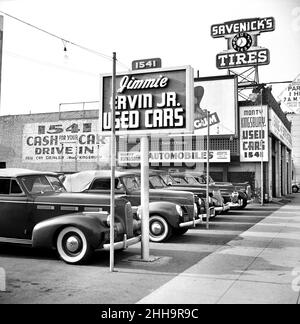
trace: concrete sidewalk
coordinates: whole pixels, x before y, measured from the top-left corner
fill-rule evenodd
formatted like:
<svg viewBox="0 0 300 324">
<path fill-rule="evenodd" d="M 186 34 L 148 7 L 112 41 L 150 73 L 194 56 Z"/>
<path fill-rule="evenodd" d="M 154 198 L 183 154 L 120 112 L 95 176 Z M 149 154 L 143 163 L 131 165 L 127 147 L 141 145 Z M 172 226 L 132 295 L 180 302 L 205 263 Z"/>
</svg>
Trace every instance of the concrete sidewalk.
<svg viewBox="0 0 300 324">
<path fill-rule="evenodd" d="M 300 279 L 300 194 L 296 194 L 294 199 L 251 228 L 223 247 L 208 256 L 138 302 L 142 304 L 193 304 L 210 303 L 214 304 L 231 303 L 284 303 L 295 304 L 299 303 Z"/>
</svg>

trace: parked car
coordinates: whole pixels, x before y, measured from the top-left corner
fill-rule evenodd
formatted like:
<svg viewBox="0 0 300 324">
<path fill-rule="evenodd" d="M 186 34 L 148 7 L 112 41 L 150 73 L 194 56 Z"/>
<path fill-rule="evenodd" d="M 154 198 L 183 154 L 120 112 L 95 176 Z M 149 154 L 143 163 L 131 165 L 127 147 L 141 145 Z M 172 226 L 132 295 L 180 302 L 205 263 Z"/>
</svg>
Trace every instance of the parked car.
<svg viewBox="0 0 300 324">
<path fill-rule="evenodd" d="M 110 216 L 110 197 L 106 194 L 97 195 L 76 193 L 67 193 L 63 185 L 55 173 L 34 171 L 22 169 L 0 169 L 0 242 L 7 243 L 26 245 L 36 248 L 52 248 L 56 249 L 61 259 L 67 263 L 76 264 L 87 262 L 92 253 L 96 250 L 109 250 L 110 246 L 109 228 Z M 122 249 L 140 241 L 140 220 L 134 218 L 130 202 L 121 196 L 115 199 L 116 222 L 115 227 L 115 249 Z"/>
<path fill-rule="evenodd" d="M 184 234 L 189 228 L 202 223 L 201 212 L 206 212 L 201 208 L 199 213 L 198 205 L 202 203 L 193 193 L 183 191 L 179 192 L 160 189 L 152 189 L 150 178 L 149 201 L 149 220 L 150 240 L 154 242 L 162 242 L 167 240 L 173 234 Z M 84 171 L 70 175 L 66 175 L 64 182 L 66 189 L 72 192 L 80 192 L 106 194 L 110 193 L 110 189 L 111 175 L 110 171 L 101 170 L 103 171 Z M 137 214 L 141 219 L 141 189 L 140 176 L 138 172 L 130 171 L 121 172 L 117 170 L 116 174 L 115 193 L 126 197 L 136 209 Z M 199 207 L 204 208 L 204 206 Z"/>
<path fill-rule="evenodd" d="M 154 170 L 164 181 L 168 185 L 171 190 L 187 190 L 191 191 L 196 195 L 206 201 L 207 190 L 206 185 L 201 184 L 192 176 L 188 174 L 184 173 L 168 173 L 164 171 L 160 171 Z M 215 210 L 215 214 L 220 214 L 226 212 L 230 209 L 230 203 L 225 204 L 219 188 L 213 185 L 209 185 L 209 206 L 213 206 Z"/>
<path fill-rule="evenodd" d="M 210 185 L 213 185 L 219 188 L 225 203 L 229 203 L 231 208 L 238 209 L 244 209 L 251 200 L 251 189 L 250 185 L 246 183 L 242 184 L 235 184 L 228 182 L 216 182 L 209 176 L 209 181 Z M 190 174 L 201 184 L 206 185 L 207 181 L 206 178 L 207 178 L 206 174 L 194 172 Z"/>
<path fill-rule="evenodd" d="M 298 193 L 300 189 L 300 183 L 297 181 L 293 181 L 292 184 L 292 192 L 294 193 Z"/>
</svg>

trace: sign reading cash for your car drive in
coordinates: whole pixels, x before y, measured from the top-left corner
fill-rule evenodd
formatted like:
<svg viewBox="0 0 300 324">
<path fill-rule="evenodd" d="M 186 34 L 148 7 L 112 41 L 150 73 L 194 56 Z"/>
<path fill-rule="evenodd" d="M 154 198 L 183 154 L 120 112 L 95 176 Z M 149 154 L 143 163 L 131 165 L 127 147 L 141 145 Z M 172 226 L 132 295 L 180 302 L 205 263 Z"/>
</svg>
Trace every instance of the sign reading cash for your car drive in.
<svg viewBox="0 0 300 324">
<path fill-rule="evenodd" d="M 223 37 L 227 39 L 228 43 L 228 50 L 217 55 L 216 60 L 217 69 L 228 69 L 252 66 L 265 65 L 269 64 L 270 60 L 270 54 L 268 49 L 257 46 L 257 37 L 260 33 L 274 31 L 275 29 L 275 21 L 273 17 L 269 17 L 265 18 L 259 18 L 245 19 L 227 22 L 220 24 L 211 25 L 211 36 L 214 38 L 218 38 Z"/>
<path fill-rule="evenodd" d="M 74 120 L 51 122 L 32 123 L 24 125 L 23 134 L 23 150 L 22 158 L 23 162 L 31 163 L 44 162 L 72 162 L 76 161 L 85 162 L 103 162 L 108 161 L 109 153 L 109 139 L 98 135 L 99 124 L 97 120 L 79 120 Z"/>
<path fill-rule="evenodd" d="M 185 67 L 128 72 L 125 74 L 118 74 L 116 77 L 116 87 L 117 91 L 115 111 L 116 118 L 115 123 L 116 135 L 122 135 L 145 134 L 143 135 L 163 133 L 166 134 L 175 133 L 192 132 L 193 104 L 193 77 L 192 68 L 188 66 Z M 100 130 L 103 134 L 108 133 L 111 129 L 111 94 L 112 80 L 111 75 L 102 75 L 100 83 L 101 94 L 100 99 Z"/>
</svg>

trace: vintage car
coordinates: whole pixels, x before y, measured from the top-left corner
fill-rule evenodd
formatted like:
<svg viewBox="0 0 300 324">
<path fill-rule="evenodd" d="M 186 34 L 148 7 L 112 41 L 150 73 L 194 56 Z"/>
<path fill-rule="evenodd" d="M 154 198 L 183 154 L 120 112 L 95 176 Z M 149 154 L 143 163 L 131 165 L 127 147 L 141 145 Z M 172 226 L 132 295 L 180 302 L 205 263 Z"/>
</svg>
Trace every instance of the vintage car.
<svg viewBox="0 0 300 324">
<path fill-rule="evenodd" d="M 74 193 L 68 193 L 56 174 L 48 172 L 40 172 L 22 169 L 0 169 L 0 242 L 27 245 L 36 248 L 52 248 L 56 249 L 61 259 L 67 263 L 76 264 L 87 262 L 92 253 L 96 250 L 109 250 L 110 244 L 110 197 L 106 194 L 99 195 Z M 116 216 L 114 249 L 122 249 L 140 241 L 140 220 L 134 218 L 130 202 L 121 196 L 115 199 L 115 212 Z"/>
<path fill-rule="evenodd" d="M 295 180 L 295 181 L 292 182 L 292 192 L 294 193 L 298 193 L 300 189 L 300 184 L 299 182 Z"/>
<path fill-rule="evenodd" d="M 200 184 L 196 179 L 192 179 L 192 177 L 187 177 L 186 173 L 169 173 L 165 171 L 151 170 L 155 173 L 160 176 L 166 185 L 171 190 L 178 190 L 191 191 L 200 198 L 206 201 L 206 186 Z M 215 211 L 215 215 L 223 213 L 229 211 L 230 207 L 229 203 L 225 204 L 223 198 L 219 189 L 215 186 L 209 185 L 209 206 L 213 207 Z M 205 215 L 203 218 L 206 219 Z"/>
<path fill-rule="evenodd" d="M 251 200 L 251 186 L 247 183 L 235 183 L 235 184 L 228 182 L 216 182 L 209 176 L 209 181 L 210 185 L 213 185 L 219 188 L 223 197 L 224 197 L 225 203 L 231 203 L 231 208 L 240 209 L 244 209 Z M 189 173 L 201 184 L 206 184 L 206 178 L 207 178 L 206 174 L 200 173 Z"/>
<path fill-rule="evenodd" d="M 201 224 L 205 206 L 200 199 L 190 192 L 180 191 L 181 192 L 166 190 L 163 185 L 160 189 L 153 189 L 152 182 L 158 180 L 150 177 L 149 202 L 149 220 L 150 240 L 154 242 L 164 242 L 173 234 L 184 234 L 191 227 Z M 106 170 L 97 171 L 84 171 L 70 175 L 66 175 L 64 181 L 64 185 L 69 192 L 80 192 L 105 194 L 110 193 L 111 172 Z M 136 208 L 137 215 L 141 218 L 141 184 L 139 172 L 129 171 L 116 171 L 115 195 L 124 195 L 131 202 L 132 206 Z"/>
</svg>

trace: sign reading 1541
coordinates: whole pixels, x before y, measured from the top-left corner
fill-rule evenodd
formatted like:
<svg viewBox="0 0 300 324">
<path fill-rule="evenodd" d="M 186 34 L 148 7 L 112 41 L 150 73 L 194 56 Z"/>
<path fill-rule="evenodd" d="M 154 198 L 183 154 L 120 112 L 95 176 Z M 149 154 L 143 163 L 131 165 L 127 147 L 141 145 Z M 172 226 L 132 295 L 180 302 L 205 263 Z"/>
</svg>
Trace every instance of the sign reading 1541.
<svg viewBox="0 0 300 324">
<path fill-rule="evenodd" d="M 148 59 L 134 60 L 132 63 L 132 70 L 148 69 L 157 68 L 161 68 L 162 63 L 160 58 L 152 58 Z"/>
</svg>

